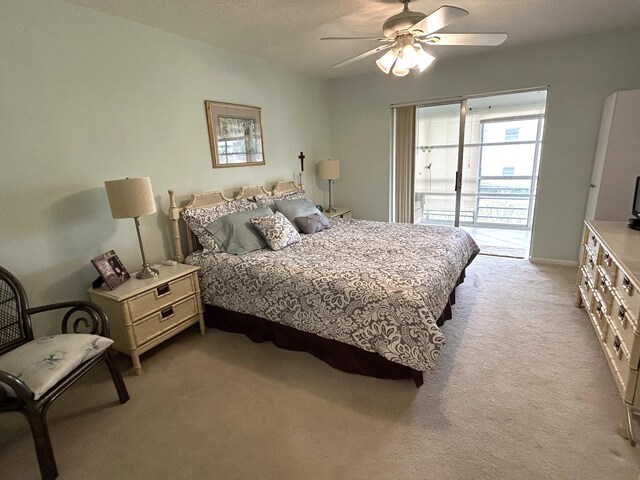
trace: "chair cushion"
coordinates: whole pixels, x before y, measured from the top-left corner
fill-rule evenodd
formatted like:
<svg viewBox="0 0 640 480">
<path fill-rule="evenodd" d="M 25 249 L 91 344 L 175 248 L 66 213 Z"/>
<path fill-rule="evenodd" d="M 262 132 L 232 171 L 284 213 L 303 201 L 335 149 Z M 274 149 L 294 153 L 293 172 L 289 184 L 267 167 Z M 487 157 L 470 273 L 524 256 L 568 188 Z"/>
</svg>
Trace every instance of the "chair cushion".
<svg viewBox="0 0 640 480">
<path fill-rule="evenodd" d="M 33 391 L 35 400 L 37 400 L 78 366 L 103 352 L 113 343 L 111 339 L 97 335 L 85 334 L 62 334 L 39 338 L 18 347 L 0 356 L 0 370 L 10 373 L 22 381 Z M 7 385 L 0 383 L 9 396 L 16 397 L 15 392 Z"/>
</svg>

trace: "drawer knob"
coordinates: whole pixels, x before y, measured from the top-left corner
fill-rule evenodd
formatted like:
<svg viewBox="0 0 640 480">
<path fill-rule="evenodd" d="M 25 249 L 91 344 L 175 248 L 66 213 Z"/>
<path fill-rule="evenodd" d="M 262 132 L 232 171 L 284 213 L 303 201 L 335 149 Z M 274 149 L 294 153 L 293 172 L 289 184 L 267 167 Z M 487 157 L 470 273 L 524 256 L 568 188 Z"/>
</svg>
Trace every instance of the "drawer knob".
<svg viewBox="0 0 640 480">
<path fill-rule="evenodd" d="M 172 305 L 161 310 L 161 318 L 164 319 L 165 319 L 173 315 L 174 314 L 174 310 Z"/>
<path fill-rule="evenodd" d="M 156 288 L 157 295 L 158 297 L 166 295 L 172 292 L 169 284 L 165 283 L 166 284 L 161 285 Z"/>
<path fill-rule="evenodd" d="M 595 246 L 597 242 L 596 243 L 596 239 L 595 235 L 592 234 L 591 237 L 592 245 L 594 245 Z"/>
<path fill-rule="evenodd" d="M 618 311 L 618 315 L 620 319 L 623 319 L 625 317 L 626 311 L 625 307 L 624 306 L 620 306 Z"/>
</svg>

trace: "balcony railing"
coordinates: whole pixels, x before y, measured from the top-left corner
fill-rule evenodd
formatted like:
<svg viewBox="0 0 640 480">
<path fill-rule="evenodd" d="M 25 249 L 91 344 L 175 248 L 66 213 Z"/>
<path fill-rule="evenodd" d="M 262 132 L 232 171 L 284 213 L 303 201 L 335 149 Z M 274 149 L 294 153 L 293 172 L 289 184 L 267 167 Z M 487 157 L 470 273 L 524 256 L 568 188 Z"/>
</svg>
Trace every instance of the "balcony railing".
<svg viewBox="0 0 640 480">
<path fill-rule="evenodd" d="M 534 199 L 534 195 L 524 194 L 497 194 L 476 192 L 461 195 L 460 224 L 471 226 L 497 226 L 526 228 L 531 226 L 530 208 Z M 455 215 L 455 193 L 418 193 L 416 195 L 416 222 L 429 223 L 453 223 Z"/>
</svg>

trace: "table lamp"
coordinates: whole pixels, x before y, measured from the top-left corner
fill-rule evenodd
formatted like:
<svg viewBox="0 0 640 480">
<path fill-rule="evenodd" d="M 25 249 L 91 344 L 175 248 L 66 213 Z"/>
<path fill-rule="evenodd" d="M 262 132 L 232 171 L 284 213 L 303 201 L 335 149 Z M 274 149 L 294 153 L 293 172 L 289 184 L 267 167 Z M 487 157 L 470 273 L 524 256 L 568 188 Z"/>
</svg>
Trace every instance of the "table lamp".
<svg viewBox="0 0 640 480">
<path fill-rule="evenodd" d="M 318 162 L 317 167 L 317 171 L 318 175 L 321 179 L 328 180 L 329 184 L 329 205 L 326 211 L 331 213 L 336 211 L 332 203 L 332 182 L 340 178 L 339 167 L 339 160 L 329 160 L 331 159 Z"/>
<path fill-rule="evenodd" d="M 158 270 L 151 268 L 147 262 L 140 233 L 139 217 L 152 214 L 156 212 L 156 207 L 151 184 L 149 177 L 142 177 L 138 178 L 128 178 L 119 180 L 105 181 L 105 185 L 113 218 L 133 218 L 135 222 L 137 234 L 143 262 L 142 269 L 135 277 L 139 279 L 146 279 L 154 277 L 158 275 Z"/>
</svg>

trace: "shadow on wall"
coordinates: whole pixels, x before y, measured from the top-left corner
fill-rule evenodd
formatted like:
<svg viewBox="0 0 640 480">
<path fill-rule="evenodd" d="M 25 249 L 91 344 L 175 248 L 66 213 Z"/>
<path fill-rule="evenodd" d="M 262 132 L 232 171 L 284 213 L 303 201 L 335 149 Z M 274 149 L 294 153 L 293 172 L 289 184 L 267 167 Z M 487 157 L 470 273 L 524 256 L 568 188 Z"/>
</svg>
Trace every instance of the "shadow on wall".
<svg viewBox="0 0 640 480">
<path fill-rule="evenodd" d="M 62 284 L 89 286 L 98 274 L 89 260 L 102 253 L 104 239 L 112 237 L 118 225 L 112 218 L 105 191 L 102 186 L 77 192 L 57 200 L 49 206 L 45 215 L 50 220 L 46 230 L 49 230 L 48 241 L 50 249 L 50 256 L 56 263 L 49 267 L 42 265 L 37 275 L 48 281 L 45 291 L 48 298 L 56 298 Z M 55 282 L 50 281 L 57 278 Z"/>
</svg>

